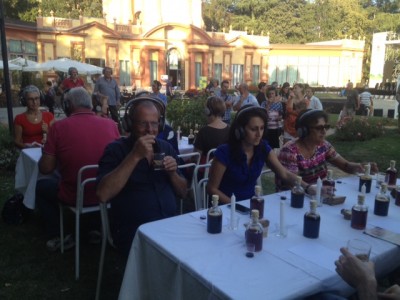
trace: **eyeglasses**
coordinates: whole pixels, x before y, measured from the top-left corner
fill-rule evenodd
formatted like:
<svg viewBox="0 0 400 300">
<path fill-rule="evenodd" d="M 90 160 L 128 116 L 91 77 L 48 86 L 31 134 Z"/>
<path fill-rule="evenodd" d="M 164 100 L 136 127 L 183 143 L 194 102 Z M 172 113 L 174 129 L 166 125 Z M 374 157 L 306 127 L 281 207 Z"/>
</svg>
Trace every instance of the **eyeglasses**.
<svg viewBox="0 0 400 300">
<path fill-rule="evenodd" d="M 141 128 L 146 128 L 157 129 L 159 126 L 159 122 L 150 122 L 143 121 L 139 122 L 134 123 Z"/>
<path fill-rule="evenodd" d="M 328 130 L 330 129 L 330 125 L 328 124 L 324 125 L 320 125 L 311 127 L 313 129 L 315 129 L 319 131 Z"/>
</svg>

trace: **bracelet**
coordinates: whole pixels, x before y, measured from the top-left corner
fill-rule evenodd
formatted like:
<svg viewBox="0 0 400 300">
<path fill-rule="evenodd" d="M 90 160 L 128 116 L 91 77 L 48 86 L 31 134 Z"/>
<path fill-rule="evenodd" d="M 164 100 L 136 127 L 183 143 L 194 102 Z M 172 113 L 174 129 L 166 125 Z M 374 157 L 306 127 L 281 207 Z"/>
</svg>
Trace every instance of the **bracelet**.
<svg viewBox="0 0 400 300">
<path fill-rule="evenodd" d="M 311 185 L 312 184 L 308 184 L 305 188 L 305 190 L 304 188 L 305 193 L 309 194 L 308 191 L 308 190 Z"/>
</svg>

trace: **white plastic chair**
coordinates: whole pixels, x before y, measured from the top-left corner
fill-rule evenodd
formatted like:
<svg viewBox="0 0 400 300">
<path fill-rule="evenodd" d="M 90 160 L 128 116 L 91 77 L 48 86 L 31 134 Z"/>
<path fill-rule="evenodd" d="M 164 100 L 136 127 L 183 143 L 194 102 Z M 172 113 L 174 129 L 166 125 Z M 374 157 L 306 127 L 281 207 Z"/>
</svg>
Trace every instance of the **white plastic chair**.
<svg viewBox="0 0 400 300">
<path fill-rule="evenodd" d="M 83 175 L 86 171 L 91 170 L 97 170 L 99 165 L 86 165 L 81 168 L 78 172 L 77 179 L 77 187 L 76 206 L 74 207 L 59 203 L 60 217 L 60 231 L 61 253 L 64 253 L 64 227 L 63 208 L 65 207 L 71 210 L 75 215 L 75 279 L 78 280 L 79 278 L 80 264 L 80 215 L 83 214 L 99 211 L 99 206 L 83 207 L 85 186 L 89 183 L 97 181 L 95 177 L 90 177 L 83 180 Z"/>
<path fill-rule="evenodd" d="M 211 163 L 207 163 L 209 164 L 205 164 L 197 165 L 194 170 L 193 179 L 195 189 L 194 193 L 195 203 L 195 209 L 197 210 L 207 208 L 207 197 L 205 189 L 208 179 L 208 171 L 211 166 Z M 207 177 L 205 176 L 201 179 L 199 179 L 199 171 L 203 169 L 205 175 L 207 170 Z"/>
<path fill-rule="evenodd" d="M 205 162 L 206 164 L 210 163 L 211 165 L 212 159 L 211 155 L 212 156 L 216 150 L 216 148 L 212 148 L 214 149 L 210 149 L 207 154 L 206 158 L 206 162 Z M 209 168 L 206 168 L 204 174 L 204 178 L 208 178 Z"/>
<path fill-rule="evenodd" d="M 190 152 L 192 153 L 187 153 L 178 155 L 178 157 L 182 159 L 184 163 L 179 165 L 178 164 L 178 169 L 183 170 L 185 169 L 194 171 L 195 167 L 199 164 L 201 156 L 199 152 Z M 193 176 L 187 191 L 189 193 L 192 191 L 194 195 L 195 189 L 193 180 Z M 183 211 L 183 199 L 180 199 L 180 212 L 182 215 Z"/>
<path fill-rule="evenodd" d="M 100 209 L 102 228 L 102 241 L 100 258 L 98 276 L 96 290 L 96 295 L 95 299 L 98 300 L 100 299 L 100 293 L 101 289 L 102 279 L 104 264 L 105 254 L 107 241 L 113 247 L 115 247 L 113 243 L 113 242 L 110 230 L 108 216 L 108 204 L 104 203 L 100 203 L 99 205 Z"/>
</svg>

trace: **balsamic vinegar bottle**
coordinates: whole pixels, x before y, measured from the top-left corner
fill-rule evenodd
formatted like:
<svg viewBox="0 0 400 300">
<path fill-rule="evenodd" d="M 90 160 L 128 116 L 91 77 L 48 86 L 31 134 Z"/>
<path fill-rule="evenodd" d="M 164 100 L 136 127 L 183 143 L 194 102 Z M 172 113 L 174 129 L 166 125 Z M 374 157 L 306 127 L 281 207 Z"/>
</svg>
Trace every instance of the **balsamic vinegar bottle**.
<svg viewBox="0 0 400 300">
<path fill-rule="evenodd" d="M 395 186 L 396 184 L 398 171 L 397 170 L 395 167 L 395 165 L 396 161 L 392 160 L 390 162 L 390 167 L 386 170 L 386 174 L 385 183 L 386 181 L 389 186 Z"/>
<path fill-rule="evenodd" d="M 389 196 L 386 194 L 387 188 L 387 184 L 382 182 L 379 193 L 377 194 L 375 198 L 374 209 L 374 214 L 380 216 L 387 216 L 389 208 L 390 200 Z"/>
<path fill-rule="evenodd" d="M 195 137 L 193 133 L 193 129 L 190 129 L 190 134 L 188 136 L 188 144 L 191 145 L 195 142 L 194 141 Z"/>
<path fill-rule="evenodd" d="M 264 215 L 264 198 L 260 196 L 261 194 L 261 186 L 256 185 L 255 188 L 255 195 L 251 198 L 250 203 L 250 209 L 253 210 L 255 209 L 259 211 L 259 219 L 262 219 Z"/>
<path fill-rule="evenodd" d="M 358 200 L 357 204 L 354 205 L 352 209 L 351 222 L 351 226 L 352 228 L 361 230 L 365 229 L 367 221 L 368 211 L 368 207 L 364 204 L 365 200 L 365 194 L 359 194 L 358 196 Z"/>
<path fill-rule="evenodd" d="M 246 245 L 249 244 L 254 244 L 255 246 L 255 252 L 258 252 L 262 250 L 263 240 L 263 228 L 261 224 L 259 222 L 259 214 L 258 210 L 252 210 L 251 213 L 251 221 L 248 225 L 246 229 L 245 234 Z"/>
<path fill-rule="evenodd" d="M 219 197 L 218 195 L 212 195 L 212 207 L 208 209 L 207 216 L 207 232 L 213 234 L 220 233 L 222 230 L 222 211 L 218 205 Z"/>
<path fill-rule="evenodd" d="M 310 211 L 305 213 L 304 217 L 303 234 L 303 235 L 308 238 L 318 238 L 319 236 L 320 223 L 321 219 L 319 214 L 317 213 L 316 208 L 318 204 L 316 200 L 311 200 L 310 203 Z"/>
<path fill-rule="evenodd" d="M 333 172 L 332 170 L 328 170 L 327 173 L 327 178 L 323 180 L 322 185 L 324 188 L 325 186 L 324 190 L 323 199 L 331 197 L 334 197 L 335 191 L 335 182 L 333 179 Z"/>
<path fill-rule="evenodd" d="M 302 178 L 299 176 L 298 176 L 296 181 L 296 185 L 292 188 L 291 193 L 291 206 L 295 208 L 303 208 L 304 202 L 304 197 L 305 193 L 303 188 L 301 185 Z"/>
</svg>

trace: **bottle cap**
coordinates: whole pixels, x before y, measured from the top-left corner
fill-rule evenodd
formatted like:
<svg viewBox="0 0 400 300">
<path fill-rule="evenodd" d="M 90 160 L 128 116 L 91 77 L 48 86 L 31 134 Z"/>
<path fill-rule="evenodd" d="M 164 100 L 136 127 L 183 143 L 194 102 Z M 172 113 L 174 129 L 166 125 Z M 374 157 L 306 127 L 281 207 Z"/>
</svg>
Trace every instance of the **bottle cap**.
<svg viewBox="0 0 400 300">
<path fill-rule="evenodd" d="M 359 194 L 358 197 L 358 204 L 363 205 L 365 200 L 365 195 L 361 194 Z"/>
<path fill-rule="evenodd" d="M 393 165 L 394 166 L 396 162 L 395 160 L 390 160 L 390 165 Z"/>
<path fill-rule="evenodd" d="M 316 209 L 316 208 L 318 205 L 317 201 L 313 199 L 314 200 L 310 200 L 310 208 L 312 209 Z"/>
<path fill-rule="evenodd" d="M 212 202 L 213 206 L 217 206 L 219 201 L 219 196 L 217 195 L 212 195 Z"/>
<path fill-rule="evenodd" d="M 302 179 L 302 177 L 301 176 L 297 176 L 297 182 L 300 183 L 301 183 Z"/>
<path fill-rule="evenodd" d="M 386 192 L 387 190 L 388 184 L 386 182 L 382 182 L 384 183 L 381 183 L 381 190 L 382 192 Z"/>
<path fill-rule="evenodd" d="M 258 197 L 261 193 L 261 186 L 257 185 L 255 187 L 255 193 Z"/>
<path fill-rule="evenodd" d="M 331 179 L 333 175 L 333 171 L 329 169 L 327 172 L 327 175 L 329 179 Z"/>
<path fill-rule="evenodd" d="M 257 218 L 258 220 L 259 216 L 259 211 L 257 209 L 253 209 L 252 211 L 251 209 L 251 214 L 252 218 Z"/>
</svg>

